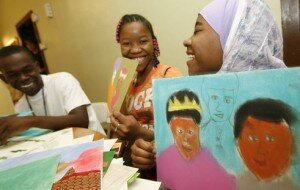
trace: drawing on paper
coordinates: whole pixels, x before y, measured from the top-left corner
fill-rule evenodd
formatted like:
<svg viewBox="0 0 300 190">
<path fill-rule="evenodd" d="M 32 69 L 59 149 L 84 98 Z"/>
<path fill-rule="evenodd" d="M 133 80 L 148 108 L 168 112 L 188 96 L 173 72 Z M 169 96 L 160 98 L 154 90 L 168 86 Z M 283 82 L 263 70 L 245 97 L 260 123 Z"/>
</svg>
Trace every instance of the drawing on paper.
<svg viewBox="0 0 300 190">
<path fill-rule="evenodd" d="M 214 188 L 225 189 L 241 189 L 245 190 L 256 189 L 300 189 L 300 97 L 300 68 L 271 70 L 186 77 L 154 80 L 153 85 L 154 108 L 155 132 L 157 171 L 158 179 L 167 187 L 173 189 L 209 189 Z"/>
<path fill-rule="evenodd" d="M 134 77 L 137 65 L 137 61 L 124 58 L 118 58 L 115 63 L 111 81 L 109 84 L 108 89 L 108 94 L 107 99 L 108 107 L 111 112 L 112 109 L 116 110 L 120 110 L 123 102 L 124 100 L 130 84 L 132 81 Z"/>
<path fill-rule="evenodd" d="M 208 121 L 205 121 L 202 126 L 202 133 L 203 138 L 201 139 L 202 143 L 205 147 L 208 147 L 214 156 L 220 163 L 222 165 L 232 172 L 241 170 L 242 166 L 241 161 L 236 153 L 235 148 L 235 142 L 231 139 L 233 139 L 233 128 L 232 124 L 230 120 L 236 101 L 239 83 L 236 75 L 230 75 L 223 79 L 224 85 L 220 86 L 219 84 L 212 81 L 207 78 L 203 81 L 201 92 L 201 94 L 208 109 L 209 117 Z"/>
<path fill-rule="evenodd" d="M 216 161 L 207 148 L 201 146 L 199 136 L 201 130 L 199 126 L 201 119 L 202 108 L 197 95 L 193 92 L 185 89 L 174 93 L 170 97 L 167 101 L 166 110 L 166 118 L 174 139 L 175 143 L 168 147 L 165 151 L 161 153 L 157 159 L 157 167 L 161 169 L 158 174 L 158 178 L 170 186 L 167 187 L 172 189 L 176 188 L 183 189 L 187 187 L 190 189 L 205 189 L 210 186 L 216 189 L 234 189 L 234 177 L 227 173 L 225 169 Z M 206 180 L 212 177 L 215 177 L 221 181 L 219 184 L 212 181 L 209 185 Z M 178 183 L 172 183 L 173 180 L 178 181 Z M 208 175 L 207 171 L 210 171 Z M 182 176 L 186 176 L 183 179 Z"/>
<path fill-rule="evenodd" d="M 256 189 L 260 187 L 255 183 L 257 178 L 261 181 L 272 181 L 275 177 L 285 181 L 285 188 L 289 189 L 293 189 L 293 181 L 287 172 L 291 165 L 290 165 L 293 157 L 294 139 L 290 128 L 296 120 L 295 114 L 289 106 L 282 101 L 268 98 L 257 98 L 246 102 L 240 106 L 235 114 L 234 134 L 236 139 L 239 152 L 248 170 L 238 178 L 238 187 L 241 189 L 246 189 L 250 184 L 252 188 Z M 275 190 L 278 186 L 275 182 L 273 186 Z M 254 187 L 254 183 L 258 186 Z"/>
</svg>

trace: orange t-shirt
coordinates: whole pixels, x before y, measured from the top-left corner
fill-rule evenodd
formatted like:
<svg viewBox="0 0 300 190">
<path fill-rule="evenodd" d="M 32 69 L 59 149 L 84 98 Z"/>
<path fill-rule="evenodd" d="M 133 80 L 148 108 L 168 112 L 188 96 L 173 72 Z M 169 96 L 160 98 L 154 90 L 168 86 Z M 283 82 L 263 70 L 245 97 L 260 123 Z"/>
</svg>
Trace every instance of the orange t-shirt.
<svg viewBox="0 0 300 190">
<path fill-rule="evenodd" d="M 159 78 L 175 77 L 182 76 L 181 72 L 176 68 L 161 64 L 159 64 L 155 67 L 154 67 L 148 75 L 146 79 L 143 83 L 138 86 L 135 86 L 132 82 L 131 84 L 126 97 L 126 105 L 127 113 L 134 116 L 137 121 L 141 124 L 141 126 L 151 130 L 155 130 L 153 128 L 154 123 L 153 110 L 153 106 L 152 83 L 152 79 Z"/>
</svg>

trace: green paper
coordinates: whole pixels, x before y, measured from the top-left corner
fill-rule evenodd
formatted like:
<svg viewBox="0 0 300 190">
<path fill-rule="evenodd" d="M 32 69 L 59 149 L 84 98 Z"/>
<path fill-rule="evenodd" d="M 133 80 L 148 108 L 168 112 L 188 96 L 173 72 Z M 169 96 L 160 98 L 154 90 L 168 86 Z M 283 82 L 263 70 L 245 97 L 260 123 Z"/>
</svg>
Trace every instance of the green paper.
<svg viewBox="0 0 300 190">
<path fill-rule="evenodd" d="M 103 155 L 103 170 L 104 176 L 105 174 L 108 169 L 111 162 L 114 156 L 115 152 L 113 151 L 106 151 L 108 152 L 104 152 Z"/>
<path fill-rule="evenodd" d="M 134 181 L 135 181 L 135 180 L 140 174 L 141 173 L 136 173 L 133 175 L 132 176 L 127 182 L 128 186 L 129 185 Z"/>
<path fill-rule="evenodd" d="M 52 185 L 56 174 L 57 166 L 59 162 L 59 155 L 50 157 L 40 160 L 32 162 L 22 165 L 6 170 L 0 171 L 0 189 L 7 190 L 51 190 Z"/>
</svg>

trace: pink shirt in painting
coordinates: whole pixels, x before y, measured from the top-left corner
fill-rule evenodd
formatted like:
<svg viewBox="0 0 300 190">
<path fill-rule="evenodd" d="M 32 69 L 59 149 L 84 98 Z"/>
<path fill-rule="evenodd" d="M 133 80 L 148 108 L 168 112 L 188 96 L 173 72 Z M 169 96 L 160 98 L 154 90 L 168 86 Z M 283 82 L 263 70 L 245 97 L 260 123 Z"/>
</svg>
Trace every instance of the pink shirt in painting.
<svg viewBox="0 0 300 190">
<path fill-rule="evenodd" d="M 173 190 L 182 190 L 186 189 L 191 190 L 197 190 L 201 189 L 208 190 L 220 190 L 218 189 L 231 190 L 236 189 L 235 181 L 235 177 L 232 175 L 227 173 L 225 169 L 221 167 L 208 150 L 209 149 L 202 148 L 200 152 L 193 160 L 189 161 L 185 160 L 181 155 L 177 149 L 176 145 L 173 144 L 160 154 L 157 159 L 157 180 L 162 182 L 164 186 L 169 188 Z"/>
</svg>

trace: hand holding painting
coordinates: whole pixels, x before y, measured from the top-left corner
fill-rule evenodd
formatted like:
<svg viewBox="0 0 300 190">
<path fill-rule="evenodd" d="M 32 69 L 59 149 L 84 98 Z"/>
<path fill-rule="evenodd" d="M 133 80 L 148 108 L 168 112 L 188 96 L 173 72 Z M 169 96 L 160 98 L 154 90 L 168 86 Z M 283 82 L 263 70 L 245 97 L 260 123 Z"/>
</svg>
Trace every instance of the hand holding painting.
<svg viewBox="0 0 300 190">
<path fill-rule="evenodd" d="M 114 111 L 110 118 L 111 120 L 112 126 L 114 126 L 115 130 L 115 136 L 123 140 L 128 140 L 135 139 L 138 134 L 140 134 L 140 125 L 135 118 L 131 115 L 125 115 L 123 114 L 119 111 Z"/>
<path fill-rule="evenodd" d="M 140 138 L 141 139 L 137 139 L 131 148 L 132 153 L 131 155 L 133 166 L 137 167 L 141 169 L 150 169 L 154 167 L 156 162 L 155 157 L 156 152 L 155 149 L 155 145 L 154 141 L 148 142 Z"/>
</svg>

